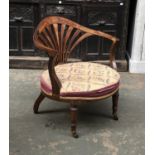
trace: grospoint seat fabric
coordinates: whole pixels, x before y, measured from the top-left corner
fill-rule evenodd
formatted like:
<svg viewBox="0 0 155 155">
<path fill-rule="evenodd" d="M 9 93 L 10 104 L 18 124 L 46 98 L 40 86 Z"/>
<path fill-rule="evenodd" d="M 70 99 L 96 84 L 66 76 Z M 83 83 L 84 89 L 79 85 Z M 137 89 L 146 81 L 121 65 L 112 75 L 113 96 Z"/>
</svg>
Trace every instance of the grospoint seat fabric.
<svg viewBox="0 0 155 155">
<path fill-rule="evenodd" d="M 119 73 L 110 67 L 102 64 L 86 62 L 76 62 L 74 63 L 60 64 L 55 67 L 56 73 L 61 82 L 62 86 L 60 92 L 60 96 L 67 97 L 98 97 L 106 95 L 114 91 L 118 88 L 119 84 L 120 77 Z M 51 84 L 48 70 L 47 70 L 42 73 L 40 82 L 41 88 L 41 89 L 44 93 L 48 95 L 52 95 L 52 88 Z"/>
</svg>

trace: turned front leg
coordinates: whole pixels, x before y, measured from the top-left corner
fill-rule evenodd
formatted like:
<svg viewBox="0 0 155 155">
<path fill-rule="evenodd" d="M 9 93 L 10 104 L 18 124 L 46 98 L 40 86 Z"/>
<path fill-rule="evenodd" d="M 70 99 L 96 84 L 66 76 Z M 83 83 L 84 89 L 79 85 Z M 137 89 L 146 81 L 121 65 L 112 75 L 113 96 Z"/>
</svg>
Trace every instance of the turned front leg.
<svg viewBox="0 0 155 155">
<path fill-rule="evenodd" d="M 74 138 L 78 138 L 78 134 L 76 133 L 77 121 L 77 112 L 78 110 L 76 105 L 72 104 L 71 105 L 70 109 L 71 117 L 71 129 L 72 135 Z"/>
<path fill-rule="evenodd" d="M 113 118 L 114 120 L 118 120 L 117 112 L 118 110 L 118 103 L 119 95 L 119 91 L 118 91 L 112 96 L 112 100 L 113 104 L 112 106 L 113 114 Z"/>
</svg>

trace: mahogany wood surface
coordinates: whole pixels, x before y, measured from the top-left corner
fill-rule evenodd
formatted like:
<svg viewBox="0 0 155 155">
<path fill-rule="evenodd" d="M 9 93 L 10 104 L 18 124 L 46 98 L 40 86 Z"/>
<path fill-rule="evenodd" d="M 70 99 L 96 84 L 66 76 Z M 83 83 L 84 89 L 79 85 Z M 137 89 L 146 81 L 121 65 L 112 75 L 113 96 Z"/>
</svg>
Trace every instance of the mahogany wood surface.
<svg viewBox="0 0 155 155">
<path fill-rule="evenodd" d="M 77 116 L 77 102 L 80 101 L 86 100 L 91 100 L 91 99 L 86 98 L 66 97 L 62 98 L 60 95 L 60 90 L 62 86 L 62 85 L 59 79 L 56 74 L 55 70 L 55 66 L 62 63 L 67 63 L 67 60 L 77 45 L 85 39 L 89 37 L 97 36 L 111 41 L 111 46 L 109 50 L 110 55 L 109 59 L 110 63 L 110 66 L 115 69 L 117 69 L 117 67 L 115 61 L 115 51 L 116 43 L 120 40 L 114 36 L 111 35 L 103 32 L 91 29 L 83 26 L 68 19 L 62 17 L 54 16 L 50 16 L 45 18 L 39 23 L 39 24 L 35 31 L 33 38 L 35 46 L 39 49 L 47 53 L 49 57 L 48 69 L 51 82 L 52 86 L 52 95 L 50 96 L 43 92 L 42 91 L 34 105 L 34 113 L 38 113 L 38 109 L 41 102 L 44 98 L 45 96 L 52 99 L 60 101 L 65 101 L 70 103 L 71 105 L 70 111 L 71 113 L 71 129 L 73 137 L 77 138 L 78 136 L 76 132 Z M 97 100 L 100 99 L 106 98 L 112 96 L 113 100 L 113 116 L 115 120 L 118 120 L 117 114 L 118 100 L 118 90 L 116 90 L 111 93 L 110 93 L 106 96 L 101 96 L 100 98 L 96 97 L 92 98 L 92 100 Z"/>
</svg>

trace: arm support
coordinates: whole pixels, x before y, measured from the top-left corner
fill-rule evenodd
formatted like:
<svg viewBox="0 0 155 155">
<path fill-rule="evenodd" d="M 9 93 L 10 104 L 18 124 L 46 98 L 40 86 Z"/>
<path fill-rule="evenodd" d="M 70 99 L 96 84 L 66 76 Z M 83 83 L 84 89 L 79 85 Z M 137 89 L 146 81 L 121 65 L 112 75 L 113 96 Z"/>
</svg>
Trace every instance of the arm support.
<svg viewBox="0 0 155 155">
<path fill-rule="evenodd" d="M 49 57 L 48 68 L 49 74 L 51 82 L 52 88 L 52 95 L 59 97 L 60 93 L 61 86 L 62 86 L 60 81 L 57 76 L 55 70 L 55 61 L 57 57 L 57 56 L 52 57 L 52 56 Z"/>
</svg>

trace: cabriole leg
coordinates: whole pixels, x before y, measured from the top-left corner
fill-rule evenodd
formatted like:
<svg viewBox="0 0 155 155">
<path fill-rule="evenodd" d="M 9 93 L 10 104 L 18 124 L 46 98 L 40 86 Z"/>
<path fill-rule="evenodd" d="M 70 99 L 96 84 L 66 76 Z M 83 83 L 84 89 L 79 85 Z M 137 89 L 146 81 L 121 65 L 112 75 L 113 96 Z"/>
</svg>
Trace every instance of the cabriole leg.
<svg viewBox="0 0 155 155">
<path fill-rule="evenodd" d="M 41 92 L 34 104 L 33 110 L 35 114 L 36 113 L 37 114 L 38 113 L 38 109 L 40 104 L 45 97 L 43 93 Z"/>
<path fill-rule="evenodd" d="M 72 104 L 71 105 L 70 109 L 71 117 L 71 129 L 72 135 L 74 138 L 78 138 L 79 137 L 77 133 L 76 133 L 77 119 L 77 110 L 78 110 L 76 105 Z"/>
<path fill-rule="evenodd" d="M 118 108 L 118 103 L 119 95 L 119 91 L 118 91 L 112 96 L 112 101 L 113 103 L 112 107 L 113 113 L 113 118 L 114 120 L 118 120 L 117 112 Z"/>
</svg>

